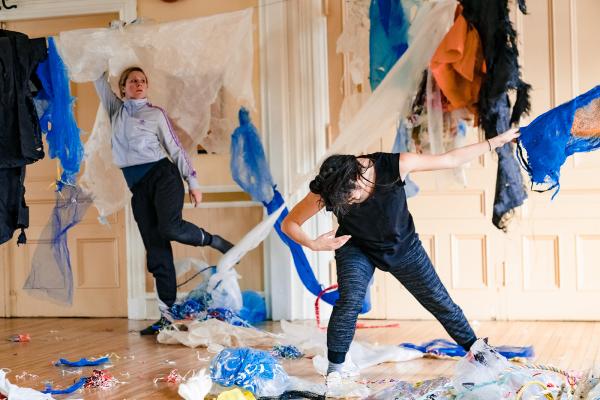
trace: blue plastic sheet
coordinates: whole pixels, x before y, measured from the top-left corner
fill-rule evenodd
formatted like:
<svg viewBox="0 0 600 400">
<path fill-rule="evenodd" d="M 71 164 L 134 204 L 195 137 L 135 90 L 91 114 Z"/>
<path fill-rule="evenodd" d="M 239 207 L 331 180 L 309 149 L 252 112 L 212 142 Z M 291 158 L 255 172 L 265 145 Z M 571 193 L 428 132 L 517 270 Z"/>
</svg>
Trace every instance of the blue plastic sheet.
<svg viewBox="0 0 600 400">
<path fill-rule="evenodd" d="M 572 131 L 575 115 L 577 111 L 587 106 L 593 101 L 600 98 L 600 86 L 596 86 L 589 91 L 539 116 L 527 126 L 520 128 L 521 135 L 518 141 L 519 145 L 518 157 L 521 164 L 527 171 L 531 177 L 532 185 L 538 185 L 534 189 L 541 191 L 556 189 L 553 197 L 558 193 L 560 186 L 560 170 L 567 157 L 577 152 L 587 152 L 600 148 L 600 135 L 579 135 Z M 600 115 L 596 115 L 591 118 L 599 119 Z"/>
<path fill-rule="evenodd" d="M 210 367 L 210 374 L 212 381 L 226 387 L 236 386 L 250 391 L 256 395 L 261 396 L 277 395 L 285 391 L 288 380 L 288 376 L 284 369 L 272 355 L 265 351 L 257 350 L 249 348 L 229 348 L 221 351 L 212 361 Z"/>
<path fill-rule="evenodd" d="M 240 126 L 233 133 L 231 147 L 231 169 L 233 178 L 247 193 L 251 194 L 254 200 L 261 201 L 266 208 L 269 215 L 275 212 L 285 203 L 283 197 L 273 184 L 269 166 L 266 160 L 262 144 L 257 131 L 250 119 L 247 110 L 242 108 L 239 113 Z M 302 247 L 287 236 L 281 229 L 281 223 L 288 214 L 287 208 L 285 208 L 275 223 L 275 229 L 281 239 L 289 248 L 299 277 L 304 286 L 317 297 L 324 288 L 317 280 Z M 339 297 L 337 290 L 323 294 L 322 300 L 333 306 Z M 371 309 L 370 296 L 366 296 L 361 313 L 366 313 Z M 267 188 L 271 189 L 270 193 Z"/>
<path fill-rule="evenodd" d="M 267 315 L 266 310 L 266 306 L 265 299 L 258 293 L 254 291 L 243 291 L 242 294 L 243 303 L 243 307 L 239 313 L 240 318 L 246 321 L 251 324 L 255 324 L 262 321 L 266 320 Z"/>
<path fill-rule="evenodd" d="M 466 355 L 466 351 L 460 346 L 454 342 L 443 339 L 434 339 L 434 340 L 418 345 L 410 343 L 402 343 L 400 346 L 420 351 L 424 353 L 440 356 L 453 357 L 463 357 Z M 508 359 L 517 358 L 530 358 L 534 356 L 534 351 L 533 346 L 518 347 L 512 346 L 498 346 L 493 348 L 500 354 Z"/>
<path fill-rule="evenodd" d="M 57 51 L 54 40 L 51 36 L 48 40 L 48 56 L 46 60 L 39 64 L 36 72 L 42 84 L 42 89 L 36 97 L 38 104 L 43 104 L 44 111 L 40 119 L 40 125 L 43 131 L 47 134 L 46 138 L 48 143 L 50 158 L 59 158 L 63 171 L 57 186 L 59 191 L 65 184 L 75 185 L 76 180 L 84 154 L 83 146 L 81 141 L 80 132 L 75 119 L 73 111 L 74 99 L 71 95 L 67 69 Z"/>
<path fill-rule="evenodd" d="M 370 36 L 369 40 L 370 62 L 370 74 L 369 78 L 372 91 L 380 84 L 399 58 L 402 56 L 408 47 L 408 30 L 410 26 L 409 22 L 406 17 L 401 0 L 372 0 L 369 11 L 370 23 Z"/>
<path fill-rule="evenodd" d="M 46 388 L 42 393 L 46 394 L 57 395 L 71 394 L 80 389 L 84 386 L 88 379 L 89 378 L 83 377 L 76 382 L 76 383 L 69 387 L 65 389 L 53 389 L 49 384 Z"/>
<path fill-rule="evenodd" d="M 95 360 L 89 360 L 86 358 L 82 358 L 77 361 L 70 361 L 62 358 L 54 365 L 59 366 L 80 367 L 93 366 L 98 366 L 110 362 L 110 357 L 103 357 Z"/>
</svg>

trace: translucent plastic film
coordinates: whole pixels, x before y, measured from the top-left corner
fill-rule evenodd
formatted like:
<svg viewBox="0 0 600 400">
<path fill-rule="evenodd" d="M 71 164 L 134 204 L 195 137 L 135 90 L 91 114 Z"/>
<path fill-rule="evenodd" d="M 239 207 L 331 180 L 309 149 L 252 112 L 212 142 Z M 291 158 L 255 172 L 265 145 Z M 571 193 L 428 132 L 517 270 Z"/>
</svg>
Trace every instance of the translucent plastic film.
<svg viewBox="0 0 600 400">
<path fill-rule="evenodd" d="M 183 145 L 189 152 L 197 144 L 201 144 L 208 152 L 223 153 L 228 151 L 232 129 L 236 125 L 237 115 L 240 105 L 245 105 L 252 109 L 254 105 L 252 85 L 253 43 L 252 8 L 241 11 L 193 19 L 157 24 L 149 23 L 135 24 L 122 28 L 88 29 L 61 32 L 59 39 L 59 51 L 69 70 L 70 79 L 76 82 L 93 81 L 108 69 L 114 90 L 116 81 L 125 68 L 134 65 L 142 67 L 148 76 L 148 97 L 151 102 L 166 109 Z M 86 157 L 86 172 L 82 183 L 91 194 L 103 217 L 118 210 L 128 201 L 128 192 L 125 188 L 124 181 L 117 168 L 107 162 L 111 160 L 110 149 L 110 125 L 106 119 L 96 123 L 90 139 L 85 147 Z"/>
<path fill-rule="evenodd" d="M 453 22 L 455 9 L 457 4 L 455 0 L 443 0 L 424 3 L 420 8 L 417 15 L 412 23 L 409 33 L 411 41 L 408 49 L 369 98 L 359 112 L 349 123 L 329 149 L 328 154 L 342 153 L 347 154 L 358 154 L 379 138 L 386 133 L 394 130 L 400 113 L 404 111 L 408 101 L 415 92 L 422 73 L 427 67 L 435 49 L 451 26 Z"/>
</svg>

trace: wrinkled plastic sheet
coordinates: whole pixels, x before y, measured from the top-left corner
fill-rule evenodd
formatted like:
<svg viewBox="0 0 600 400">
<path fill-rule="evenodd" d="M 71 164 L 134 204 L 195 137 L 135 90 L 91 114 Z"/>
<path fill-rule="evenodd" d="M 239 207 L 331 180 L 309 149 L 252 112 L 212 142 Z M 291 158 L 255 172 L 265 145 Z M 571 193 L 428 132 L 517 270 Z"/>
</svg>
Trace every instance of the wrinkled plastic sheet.
<svg viewBox="0 0 600 400">
<path fill-rule="evenodd" d="M 188 347 L 194 348 L 199 347 L 207 347 L 216 345 L 226 347 L 252 346 L 263 347 L 270 347 L 277 336 L 273 334 L 253 328 L 234 326 L 226 322 L 215 319 L 210 319 L 203 321 L 196 321 L 176 322 L 168 329 L 161 330 L 157 336 L 157 342 L 165 344 L 182 344 Z"/>
<path fill-rule="evenodd" d="M 14 384 L 11 384 L 9 380 L 6 377 L 6 371 L 0 369 L 0 394 L 7 396 L 8 399 L 13 400 L 53 400 L 52 396 L 48 394 L 44 394 L 40 392 L 30 388 L 22 388 Z"/>
<path fill-rule="evenodd" d="M 282 340 L 297 347 L 307 356 L 314 356 L 313 360 L 313 364 L 315 368 L 320 374 L 325 375 L 328 363 L 327 356 L 326 334 L 318 329 L 313 325 L 306 325 L 295 323 L 291 323 L 283 320 L 280 322 L 283 335 Z M 403 348 L 399 346 L 389 345 L 376 345 L 357 341 L 353 341 L 346 358 L 360 370 L 386 362 L 401 362 L 423 357 L 423 353 L 416 350 Z"/>
<path fill-rule="evenodd" d="M 453 23 L 455 10 L 457 5 L 456 0 L 443 0 L 434 2 L 425 2 L 420 8 L 409 30 L 410 46 L 386 76 L 361 109 L 341 132 L 339 136 L 329 148 L 324 158 L 332 154 L 359 154 L 380 137 L 395 130 L 399 115 L 403 114 L 407 108 L 407 104 L 411 97 L 416 91 L 422 72 L 426 69 L 436 47 L 441 41 Z M 369 131 L 369 135 L 364 134 Z"/>
<path fill-rule="evenodd" d="M 58 43 L 61 55 L 68 68 L 71 80 L 78 82 L 94 81 L 107 69 L 114 84 L 123 70 L 132 65 L 141 66 L 148 75 L 149 85 L 148 91 L 149 99 L 167 110 L 181 142 L 189 152 L 198 143 L 210 152 L 225 153 L 229 150 L 230 138 L 240 105 L 254 106 L 252 83 L 253 49 L 253 30 L 252 19 L 253 9 L 249 9 L 199 18 L 157 24 L 153 23 L 132 24 L 124 28 L 86 29 L 61 32 Z M 119 210 L 128 200 L 129 193 L 121 173 L 112 163 L 110 148 L 110 123 L 105 115 L 99 114 L 90 138 L 85 146 L 86 162 L 86 172 L 83 177 L 84 185 L 93 195 L 94 201 L 103 217 Z"/>
</svg>

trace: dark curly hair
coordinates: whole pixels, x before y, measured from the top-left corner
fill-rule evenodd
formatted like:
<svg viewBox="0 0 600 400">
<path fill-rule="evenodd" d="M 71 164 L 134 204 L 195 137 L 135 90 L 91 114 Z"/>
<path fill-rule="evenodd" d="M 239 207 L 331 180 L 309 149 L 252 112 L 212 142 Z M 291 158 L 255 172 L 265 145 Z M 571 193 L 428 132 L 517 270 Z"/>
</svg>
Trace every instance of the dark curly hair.
<svg viewBox="0 0 600 400">
<path fill-rule="evenodd" d="M 337 215 L 342 215 L 348 212 L 350 204 L 350 199 L 352 191 L 356 189 L 357 182 L 360 177 L 364 177 L 364 173 L 372 164 L 373 160 L 369 158 L 371 162 L 366 167 L 359 161 L 359 157 L 352 155 L 332 155 L 325 160 L 321 166 L 319 173 L 309 184 L 310 191 L 320 196 L 323 204 L 327 210 L 332 211 Z"/>
</svg>

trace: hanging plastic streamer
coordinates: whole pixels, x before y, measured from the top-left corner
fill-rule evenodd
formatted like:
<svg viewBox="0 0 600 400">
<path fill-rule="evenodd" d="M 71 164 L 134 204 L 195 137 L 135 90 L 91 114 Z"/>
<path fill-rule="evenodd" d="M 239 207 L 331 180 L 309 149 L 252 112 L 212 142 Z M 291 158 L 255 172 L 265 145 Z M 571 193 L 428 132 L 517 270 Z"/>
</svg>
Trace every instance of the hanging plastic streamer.
<svg viewBox="0 0 600 400">
<path fill-rule="evenodd" d="M 73 275 L 70 258 L 67 236 L 68 231 L 80 222 L 91 204 L 91 199 L 77 186 L 65 185 L 60 192 L 56 192 L 56 203 L 49 221 L 42 233 L 32 258 L 31 270 L 23 287 L 29 294 L 46 296 L 62 303 L 72 304 L 73 296 Z"/>
<path fill-rule="evenodd" d="M 339 114 L 339 128 L 344 129 L 348 122 L 360 109 L 371 93 L 369 82 L 369 32 L 370 28 L 369 11 L 371 0 L 357 0 L 345 3 L 345 13 L 342 31 L 336 43 L 336 53 L 344 55 L 345 65 L 350 79 L 349 92 L 344 92 Z"/>
<path fill-rule="evenodd" d="M 437 339 L 418 345 L 410 343 L 403 343 L 399 345 L 403 347 L 417 350 L 427 354 L 446 357 L 464 357 L 467 353 L 463 348 L 454 342 L 443 339 Z M 497 346 L 495 348 L 500 354 L 508 359 L 519 358 L 530 358 L 534 356 L 534 350 L 532 346 L 521 347 L 509 346 Z"/>
<path fill-rule="evenodd" d="M 113 82 L 125 68 L 137 64 L 144 69 L 149 79 L 148 97 L 154 103 L 166 109 L 182 144 L 189 151 L 195 150 L 195 145 L 199 143 L 209 152 L 224 153 L 228 151 L 230 137 L 240 105 L 254 106 L 252 82 L 253 48 L 252 7 L 245 10 L 199 18 L 157 24 L 149 23 L 132 24 L 121 28 L 76 30 L 61 32 L 58 47 L 69 72 L 71 80 L 78 82 L 94 81 L 107 70 Z M 86 167 L 80 183 L 90 193 L 102 217 L 112 214 L 127 204 L 130 195 L 121 172 L 112 162 L 110 143 L 111 134 L 110 123 L 104 111 L 99 112 L 91 135 L 85 146 Z"/>
<path fill-rule="evenodd" d="M 240 126 L 232 133 L 231 152 L 231 165 L 232 177 L 246 192 L 251 194 L 254 200 L 262 202 L 265 206 L 269 215 L 282 208 L 283 210 L 275 223 L 275 228 L 280 238 L 290 249 L 298 275 L 303 284 L 313 295 L 318 296 L 324 287 L 318 282 L 305 254 L 301 246 L 289 238 L 281 229 L 281 224 L 288 213 L 283 197 L 273 184 L 269 168 L 258 132 L 249 117 L 248 111 L 242 108 L 239 112 Z M 339 297 L 338 291 L 323 294 L 322 299 L 333 306 Z M 370 302 L 364 301 L 361 313 L 370 311 Z"/>
<path fill-rule="evenodd" d="M 214 382 L 226 387 L 236 386 L 250 391 L 257 396 L 277 396 L 284 392 L 288 384 L 288 375 L 278 361 L 267 352 L 248 348 L 232 348 L 223 350 L 211 361 L 210 372 L 211 378 Z"/>
<path fill-rule="evenodd" d="M 37 99 L 48 105 L 40 119 L 40 125 L 48 143 L 50 158 L 59 158 L 63 171 L 61 177 L 57 184 L 57 189 L 61 190 L 64 185 L 75 185 L 84 153 L 79 130 L 73 112 L 73 105 L 74 99 L 71 95 L 67 69 L 57 51 L 54 38 L 48 37 L 48 58 L 39 64 L 36 72 L 42 84 L 42 90 L 38 91 Z"/>
<path fill-rule="evenodd" d="M 518 157 L 524 169 L 530 174 L 533 190 L 542 191 L 556 189 L 552 197 L 556 196 L 560 188 L 560 170 L 567 157 L 578 152 L 587 152 L 600 148 L 600 86 L 596 86 L 589 91 L 539 116 L 527 126 L 520 128 L 521 135 L 518 141 Z"/>
</svg>

